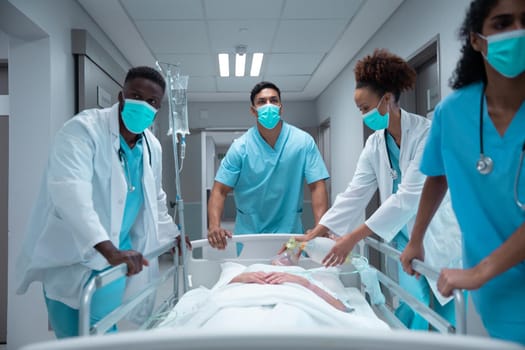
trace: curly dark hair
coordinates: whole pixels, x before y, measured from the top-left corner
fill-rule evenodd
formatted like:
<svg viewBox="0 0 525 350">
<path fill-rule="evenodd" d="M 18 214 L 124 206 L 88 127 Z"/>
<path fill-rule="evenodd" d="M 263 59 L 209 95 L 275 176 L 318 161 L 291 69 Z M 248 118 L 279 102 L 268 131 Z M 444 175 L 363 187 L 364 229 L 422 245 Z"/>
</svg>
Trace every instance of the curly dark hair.
<svg viewBox="0 0 525 350">
<path fill-rule="evenodd" d="M 405 60 L 385 49 L 375 49 L 372 55 L 368 55 L 357 62 L 354 69 L 356 84 L 356 88 L 369 88 L 380 96 L 384 95 L 387 91 L 394 94 L 396 103 L 399 99 L 401 92 L 412 89 L 415 85 L 416 79 L 416 72 Z"/>
<path fill-rule="evenodd" d="M 156 70 L 150 67 L 146 66 L 138 66 L 130 69 L 127 73 L 124 83 L 126 83 L 137 78 L 142 78 L 147 79 L 155 83 L 161 87 L 164 93 L 166 87 L 166 83 L 162 75 Z"/>
<path fill-rule="evenodd" d="M 266 81 L 264 81 L 257 83 L 252 89 L 250 95 L 250 100 L 253 106 L 254 104 L 254 99 L 257 94 L 264 89 L 268 88 L 272 89 L 276 91 L 279 97 L 279 100 L 281 100 L 281 94 L 280 90 L 274 83 Z"/>
<path fill-rule="evenodd" d="M 459 30 L 458 36 L 462 42 L 461 57 L 457 64 L 454 72 L 449 81 L 449 85 L 455 90 L 475 82 L 482 81 L 486 83 L 486 73 L 483 58 L 480 52 L 474 50 L 470 42 L 470 33 L 481 33 L 484 20 L 488 17 L 489 12 L 496 6 L 499 0 L 473 0 L 467 10 L 465 18 Z"/>
</svg>

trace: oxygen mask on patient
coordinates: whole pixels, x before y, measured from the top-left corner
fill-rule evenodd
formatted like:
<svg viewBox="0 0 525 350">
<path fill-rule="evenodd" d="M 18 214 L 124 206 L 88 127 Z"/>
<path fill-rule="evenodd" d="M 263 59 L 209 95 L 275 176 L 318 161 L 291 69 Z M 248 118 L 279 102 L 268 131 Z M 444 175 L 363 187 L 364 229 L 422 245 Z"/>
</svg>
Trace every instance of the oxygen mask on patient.
<svg viewBox="0 0 525 350">
<path fill-rule="evenodd" d="M 297 242 L 294 237 L 291 237 L 286 244 L 286 249 L 285 253 L 289 252 L 293 252 L 297 260 L 298 260 L 302 252 L 304 252 L 314 261 L 321 265 L 324 258 L 335 244 L 335 240 L 329 238 L 323 237 L 317 237 L 311 240 L 304 242 Z M 352 262 L 353 258 L 362 256 L 350 254 L 345 261 L 345 263 Z"/>
<path fill-rule="evenodd" d="M 292 236 L 286 244 L 286 250 L 280 254 L 272 258 L 271 263 L 272 265 L 281 266 L 294 266 L 298 264 L 299 257 L 301 253 L 301 249 L 293 237 Z"/>
<path fill-rule="evenodd" d="M 322 261 L 335 244 L 335 240 L 324 237 L 318 237 L 306 242 L 297 242 L 294 237 L 291 237 L 286 244 L 286 251 L 275 258 L 281 258 L 283 262 L 294 261 L 287 265 L 297 265 L 300 256 L 303 251 L 314 261 L 322 265 Z M 373 304 L 384 304 L 385 298 L 381 291 L 377 275 L 377 271 L 369 266 L 368 259 L 360 254 L 350 253 L 343 264 L 351 263 L 356 270 L 348 271 L 338 271 L 338 275 L 344 275 L 358 273 L 365 288 L 365 290 L 369 295 Z M 325 268 L 316 269 L 317 273 L 326 269 Z M 280 265 L 273 262 L 277 259 L 274 259 L 271 264 Z"/>
</svg>

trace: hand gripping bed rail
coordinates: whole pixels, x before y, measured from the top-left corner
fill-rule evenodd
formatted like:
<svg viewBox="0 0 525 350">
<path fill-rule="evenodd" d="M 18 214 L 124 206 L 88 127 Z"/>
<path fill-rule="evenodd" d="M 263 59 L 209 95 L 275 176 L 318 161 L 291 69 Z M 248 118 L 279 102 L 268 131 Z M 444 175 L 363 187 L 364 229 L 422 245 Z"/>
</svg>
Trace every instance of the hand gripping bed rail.
<svg viewBox="0 0 525 350">
<path fill-rule="evenodd" d="M 93 295 L 95 291 L 124 276 L 127 274 L 127 264 L 120 264 L 90 278 L 84 287 L 82 291 L 79 310 L 79 336 L 103 333 L 135 307 L 149 295 L 156 290 L 156 287 L 168 279 L 174 272 L 178 266 L 174 266 L 169 269 L 158 279 L 127 302 L 118 307 L 108 315 L 90 328 L 90 308 Z M 174 241 L 160 247 L 146 255 L 145 258 L 149 260 L 154 259 L 166 252 L 170 251 L 177 246 Z"/>
<path fill-rule="evenodd" d="M 403 299 L 415 305 L 415 310 L 419 312 L 423 317 L 429 321 L 441 331 L 445 330 L 450 332 L 454 330 L 450 324 L 439 315 L 431 310 L 425 310 L 421 307 L 424 305 L 413 297 L 384 274 L 378 271 L 379 280 L 398 294 Z M 466 310 L 464 297 L 464 293 L 460 290 L 454 290 L 453 294 L 455 305 L 456 326 L 454 331 L 458 334 L 466 334 Z M 386 244 L 369 237 L 364 240 L 366 245 L 375 249 L 394 259 L 399 260 L 401 252 Z M 422 275 L 435 280 L 439 279 L 439 272 L 427 264 L 419 260 L 414 259 L 411 264 L 413 269 Z"/>
</svg>

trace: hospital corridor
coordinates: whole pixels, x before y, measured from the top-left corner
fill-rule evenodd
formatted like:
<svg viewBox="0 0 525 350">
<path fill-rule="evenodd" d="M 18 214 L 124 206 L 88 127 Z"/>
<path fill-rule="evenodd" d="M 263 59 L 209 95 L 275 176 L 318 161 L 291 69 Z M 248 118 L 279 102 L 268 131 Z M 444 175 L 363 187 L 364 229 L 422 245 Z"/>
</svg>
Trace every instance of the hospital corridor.
<svg viewBox="0 0 525 350">
<path fill-rule="evenodd" d="M 273 349 L 525 349 L 525 136 L 525 0 L 0 0 L 0 350 L 101 349 Z"/>
</svg>

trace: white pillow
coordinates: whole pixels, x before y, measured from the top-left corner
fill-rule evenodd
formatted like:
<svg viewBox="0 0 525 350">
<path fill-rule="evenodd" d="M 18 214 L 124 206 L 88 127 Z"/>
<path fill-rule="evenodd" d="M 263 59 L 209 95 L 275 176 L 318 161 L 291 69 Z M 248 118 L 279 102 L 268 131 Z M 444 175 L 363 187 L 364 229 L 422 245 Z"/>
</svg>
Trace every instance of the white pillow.
<svg viewBox="0 0 525 350">
<path fill-rule="evenodd" d="M 246 270 L 246 266 L 238 263 L 232 262 L 225 262 L 221 264 L 221 274 L 218 280 L 212 289 L 216 289 L 226 285 L 236 276 L 240 274 Z"/>
</svg>

